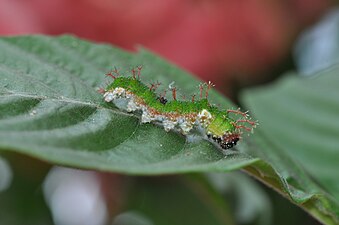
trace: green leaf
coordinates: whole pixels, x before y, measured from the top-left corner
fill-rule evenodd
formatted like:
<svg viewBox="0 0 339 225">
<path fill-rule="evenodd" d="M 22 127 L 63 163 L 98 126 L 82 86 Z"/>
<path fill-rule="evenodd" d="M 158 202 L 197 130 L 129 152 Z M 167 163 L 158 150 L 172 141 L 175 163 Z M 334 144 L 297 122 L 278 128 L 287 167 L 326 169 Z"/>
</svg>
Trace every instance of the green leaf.
<svg viewBox="0 0 339 225">
<path fill-rule="evenodd" d="M 283 152 L 279 152 L 265 136 L 261 129 L 250 138 L 244 138 L 236 151 L 228 151 L 225 155 L 208 142 L 203 140 L 188 142 L 182 135 L 172 132 L 165 132 L 161 127 L 151 124 L 140 124 L 138 116 L 120 111 L 111 104 L 104 103 L 101 95 L 96 92 L 96 88 L 105 84 L 104 74 L 115 66 L 125 72 L 138 65 L 144 65 L 142 79 L 146 82 L 159 81 L 165 85 L 175 81 L 181 93 L 187 95 L 196 92 L 198 82 L 191 76 L 145 50 L 141 50 L 135 55 L 110 46 L 94 44 L 68 36 L 54 38 L 42 36 L 0 38 L 0 149 L 22 153 L 57 164 L 68 166 L 129 174 L 152 175 L 161 174 L 216 171 L 223 172 L 242 168 L 278 191 L 306 210 L 321 221 L 328 224 L 338 223 L 338 204 L 325 192 L 293 161 Z M 213 91 L 210 95 L 211 101 L 226 108 L 235 106 Z M 266 161 L 261 160 L 252 156 L 258 156 Z"/>
<path fill-rule="evenodd" d="M 41 36 L 27 37 L 3 38 L 0 42 L 1 51 L 0 56 L 0 118 L 0 145 L 2 149 L 20 152 L 58 164 L 77 167 L 134 174 L 158 174 L 210 170 L 228 171 L 241 168 L 258 160 L 246 154 L 231 151 L 227 156 L 223 154 L 207 141 L 187 142 L 184 136 L 173 132 L 165 132 L 163 128 L 152 124 L 140 124 L 139 119 L 136 115 L 126 113 L 119 110 L 110 104 L 104 102 L 101 94 L 97 93 L 96 88 L 105 84 L 105 74 L 111 69 L 113 65 L 125 72 L 129 73 L 130 68 L 140 65 L 144 65 L 142 76 L 146 83 L 155 80 L 168 84 L 174 80 L 187 91 L 197 91 L 192 83 L 192 77 L 172 66 L 150 53 L 142 50 L 137 54 L 131 54 L 107 45 L 96 45 L 68 36 L 53 38 Z M 219 96 L 219 102 L 226 102 Z"/>
<path fill-rule="evenodd" d="M 327 219 L 334 218 L 333 223 L 338 223 L 339 207 L 338 208 L 339 188 L 338 172 L 339 168 L 339 122 L 338 118 L 339 106 L 339 90 L 338 86 L 339 80 L 339 67 L 333 67 L 311 78 L 303 78 L 290 74 L 272 85 L 247 91 L 244 93 L 243 100 L 250 109 L 252 113 L 260 122 L 260 135 L 254 135 L 255 141 L 261 149 L 253 149 L 252 154 L 257 156 L 272 164 L 274 168 L 284 179 L 282 184 L 293 202 L 297 203 L 314 215 L 318 209 L 328 216 L 325 222 L 332 223 Z"/>
</svg>

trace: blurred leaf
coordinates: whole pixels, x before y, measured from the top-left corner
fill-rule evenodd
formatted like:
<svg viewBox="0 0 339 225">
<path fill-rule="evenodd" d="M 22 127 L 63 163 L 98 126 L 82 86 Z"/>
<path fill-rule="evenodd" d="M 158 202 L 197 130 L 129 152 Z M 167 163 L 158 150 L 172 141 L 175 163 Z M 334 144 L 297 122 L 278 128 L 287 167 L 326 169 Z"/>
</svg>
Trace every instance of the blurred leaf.
<svg viewBox="0 0 339 225">
<path fill-rule="evenodd" d="M 339 121 L 338 117 L 339 107 L 339 76 L 339 67 L 335 67 L 319 74 L 311 79 L 296 77 L 291 74 L 272 85 L 247 91 L 244 95 L 244 101 L 253 114 L 260 122 L 260 135 L 255 135 L 254 141 L 261 147 L 260 151 L 253 148 L 252 154 L 257 156 L 271 163 L 278 172 L 284 177 L 286 182 L 282 184 L 288 190 L 292 200 L 314 213 L 314 206 L 324 205 L 320 209 L 330 217 L 333 216 L 338 223 L 339 208 L 338 210 L 339 188 L 338 172 L 339 168 Z M 302 165 L 296 169 L 294 165 Z"/>
<path fill-rule="evenodd" d="M 132 187 L 128 196 L 128 204 L 127 209 L 140 213 L 148 218 L 153 224 L 170 225 L 174 224 L 179 225 L 194 225 L 213 224 L 217 225 L 228 224 L 235 224 L 230 210 L 223 200 L 221 196 L 207 183 L 204 177 L 198 175 L 182 176 L 154 178 L 139 178 L 129 185 Z"/>
<path fill-rule="evenodd" d="M 235 203 L 234 204 L 234 214 L 238 225 L 239 224 L 252 224 L 265 225 L 272 224 L 272 206 L 269 199 L 268 195 L 264 191 L 259 185 L 243 173 L 237 172 L 227 173 L 229 174 L 215 173 L 211 173 L 207 174 L 207 178 L 216 189 L 225 196 L 225 199 L 233 198 Z"/>
<path fill-rule="evenodd" d="M 224 154 L 207 141 L 187 142 L 182 135 L 172 132 L 165 132 L 162 128 L 152 124 L 141 125 L 137 116 L 120 111 L 111 104 L 104 103 L 101 96 L 94 89 L 104 83 L 103 74 L 110 70 L 114 64 L 124 72 L 137 65 L 144 65 L 143 78 L 145 82 L 157 80 L 165 84 L 175 81 L 185 95 L 197 92 L 197 84 L 191 76 L 150 53 L 142 50 L 136 55 L 105 45 L 96 45 L 68 36 L 54 38 L 41 36 L 1 38 L 0 43 L 1 50 L 0 55 L 0 149 L 24 153 L 53 163 L 75 167 L 133 174 L 153 175 L 158 174 L 217 171 L 224 172 L 242 168 L 289 198 L 324 223 L 335 224 L 338 220 L 338 204 L 319 188 L 317 184 L 308 177 L 304 170 L 300 168 L 283 153 L 274 151 L 275 147 L 270 144 L 261 131 L 256 133 L 252 138 L 244 138 L 237 151 L 228 151 Z M 225 108 L 233 106 L 219 94 L 213 92 L 209 94 L 211 101 L 221 105 Z M 260 157 L 266 161 L 251 157 L 247 152 Z M 271 162 L 273 166 L 266 162 Z"/>
</svg>

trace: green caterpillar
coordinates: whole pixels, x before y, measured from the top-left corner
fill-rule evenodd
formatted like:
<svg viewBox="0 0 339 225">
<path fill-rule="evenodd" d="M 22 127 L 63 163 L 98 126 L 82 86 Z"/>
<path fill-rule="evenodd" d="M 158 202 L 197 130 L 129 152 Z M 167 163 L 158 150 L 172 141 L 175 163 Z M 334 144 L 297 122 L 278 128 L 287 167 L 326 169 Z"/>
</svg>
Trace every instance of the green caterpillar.
<svg viewBox="0 0 339 225">
<path fill-rule="evenodd" d="M 204 84 L 208 87 L 205 92 L 205 98 L 201 98 L 204 89 L 204 85 L 200 85 L 200 100 L 195 100 L 193 95 L 191 101 L 180 101 L 176 99 L 176 89 L 171 83 L 169 87 L 172 91 L 173 101 L 168 101 L 164 96 L 160 96 L 154 91 L 160 83 L 153 84 L 149 87 L 140 81 L 140 75 L 141 67 L 137 67 L 137 70 L 133 69 L 132 72 L 133 76 L 127 77 L 120 76 L 116 69 L 106 75 L 113 77 L 113 82 L 101 91 L 106 102 L 114 101 L 118 99 L 122 99 L 126 100 L 126 109 L 128 112 L 141 111 L 141 123 L 155 122 L 162 125 L 166 131 L 176 130 L 185 135 L 189 134 L 194 129 L 198 129 L 203 130 L 209 140 L 221 147 L 223 149 L 229 149 L 236 145 L 241 138 L 242 130 L 251 131 L 256 127 L 257 123 L 248 119 L 248 114 L 237 110 L 228 110 L 224 111 L 219 109 L 208 102 L 207 98 L 208 92 L 213 85 L 211 82 Z M 229 117 L 230 113 L 239 114 L 243 118 L 235 120 Z"/>
</svg>

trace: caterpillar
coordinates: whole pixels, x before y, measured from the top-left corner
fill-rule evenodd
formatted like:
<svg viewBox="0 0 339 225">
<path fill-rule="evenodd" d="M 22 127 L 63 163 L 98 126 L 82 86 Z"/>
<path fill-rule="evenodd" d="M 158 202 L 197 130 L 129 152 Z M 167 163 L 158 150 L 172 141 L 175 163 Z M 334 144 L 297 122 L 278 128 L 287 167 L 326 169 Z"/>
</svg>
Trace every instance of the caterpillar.
<svg viewBox="0 0 339 225">
<path fill-rule="evenodd" d="M 222 110 L 208 102 L 208 91 L 214 86 L 211 82 L 205 83 L 199 85 L 200 95 L 200 99 L 196 100 L 194 94 L 190 101 L 177 100 L 177 90 L 173 82 L 168 86 L 172 94 L 173 101 L 168 101 L 165 95 L 159 95 L 154 91 L 160 86 L 159 82 L 148 85 L 141 82 L 140 77 L 142 66 L 132 69 L 132 76 L 121 76 L 119 72 L 116 68 L 105 75 L 114 79 L 106 88 L 102 88 L 98 91 L 103 94 L 103 97 L 106 102 L 113 102 L 115 105 L 117 100 L 125 100 L 125 109 L 129 112 L 133 112 L 137 111 L 141 112 L 141 123 L 149 123 L 151 122 L 159 124 L 167 131 L 174 130 L 178 131 L 184 135 L 188 135 L 192 130 L 197 129 L 202 130 L 208 140 L 215 144 L 223 149 L 229 149 L 236 145 L 241 138 L 243 131 L 252 131 L 257 126 L 258 122 L 250 120 L 248 113 L 232 109 Z M 241 118 L 235 119 L 231 118 L 229 114 L 236 114 Z"/>
</svg>

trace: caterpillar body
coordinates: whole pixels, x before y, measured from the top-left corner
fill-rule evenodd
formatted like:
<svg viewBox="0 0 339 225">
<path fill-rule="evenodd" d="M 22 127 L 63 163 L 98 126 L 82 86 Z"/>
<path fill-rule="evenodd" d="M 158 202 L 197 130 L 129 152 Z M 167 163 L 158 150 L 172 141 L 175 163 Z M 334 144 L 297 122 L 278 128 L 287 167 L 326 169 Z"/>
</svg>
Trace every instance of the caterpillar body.
<svg viewBox="0 0 339 225">
<path fill-rule="evenodd" d="M 168 101 L 165 96 L 159 96 L 155 91 L 160 84 L 156 83 L 148 86 L 140 81 L 140 75 L 141 67 L 137 67 L 137 70 L 133 69 L 132 76 L 125 77 L 120 75 L 116 69 L 107 74 L 105 74 L 113 78 L 113 82 L 109 84 L 106 88 L 100 90 L 106 102 L 111 102 L 115 103 L 115 101 L 121 99 L 126 101 L 126 110 L 129 112 L 141 111 L 141 123 L 147 123 L 154 122 L 163 126 L 166 131 L 175 130 L 180 132 L 184 135 L 188 134 L 194 129 L 198 129 L 203 130 L 209 140 L 224 149 L 229 149 L 236 145 L 241 138 L 242 131 L 253 131 L 257 124 L 257 121 L 252 121 L 248 118 L 248 114 L 237 110 L 221 110 L 208 102 L 208 90 L 214 85 L 210 82 L 206 83 L 199 86 L 200 92 L 200 100 L 195 100 L 194 94 L 191 101 L 185 101 L 177 100 L 176 95 L 176 89 L 173 85 L 173 83 L 169 85 L 169 89 L 172 91 L 173 101 Z M 232 113 L 240 115 L 241 119 L 233 119 L 229 116 Z M 205 87 L 205 97 L 202 97 Z"/>
</svg>

